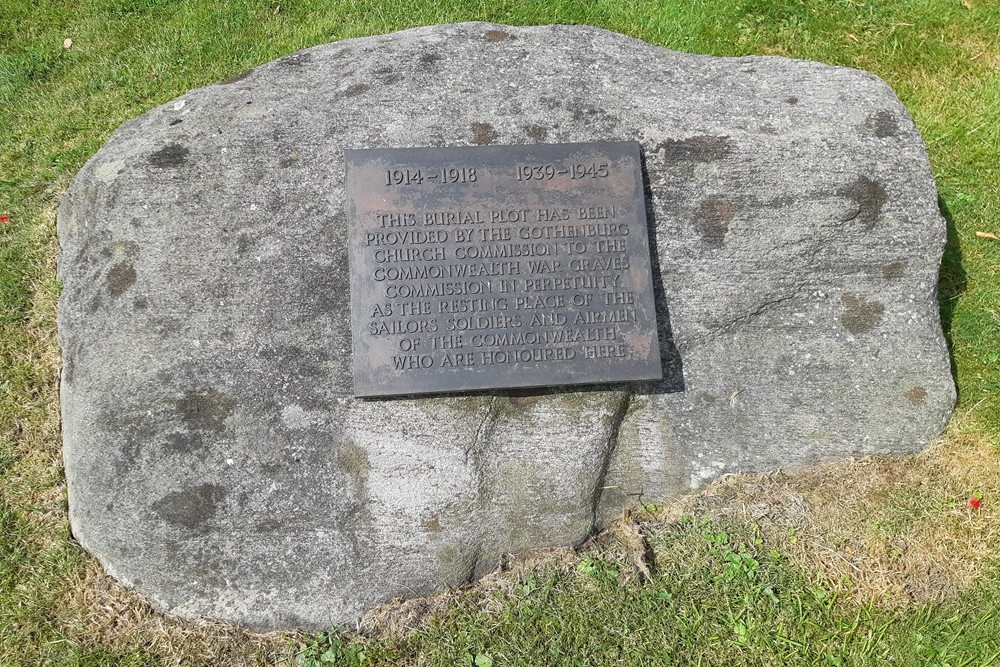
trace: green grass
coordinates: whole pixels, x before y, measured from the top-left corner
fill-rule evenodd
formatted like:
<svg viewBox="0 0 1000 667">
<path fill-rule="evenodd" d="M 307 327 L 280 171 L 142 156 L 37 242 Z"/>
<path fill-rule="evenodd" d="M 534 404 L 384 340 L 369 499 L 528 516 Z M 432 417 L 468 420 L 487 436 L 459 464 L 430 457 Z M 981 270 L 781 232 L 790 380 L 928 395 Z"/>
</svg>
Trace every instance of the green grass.
<svg viewBox="0 0 1000 667">
<path fill-rule="evenodd" d="M 750 522 L 721 523 L 698 516 L 648 527 L 656 561 L 651 580 L 633 577 L 613 549 L 591 551 L 577 559 L 578 567 L 513 574 L 511 588 L 464 593 L 411 632 L 371 638 L 255 638 L 217 628 L 197 628 L 167 620 L 164 632 L 147 623 L 148 610 L 118 624 L 79 601 L 94 562 L 70 541 L 59 452 L 55 310 L 55 209 L 71 178 L 119 124 L 166 100 L 312 44 L 438 22 L 482 20 L 520 24 L 589 23 L 671 48 L 720 55 L 777 54 L 867 69 L 889 81 L 909 109 L 926 139 L 950 235 L 940 282 L 942 310 L 960 392 L 961 436 L 993 443 L 992 462 L 1000 442 L 1000 243 L 975 238 L 976 231 L 1000 233 L 1000 11 L 996 0 L 658 0 L 400 2 L 291 0 L 215 2 L 188 0 L 0 0 L 0 214 L 11 220 L 0 224 L 0 665 L 265 664 L 268 657 L 298 651 L 302 663 L 355 664 L 360 650 L 369 664 L 548 664 L 819 664 L 982 665 L 999 663 L 1000 577 L 992 559 L 970 585 L 939 600 L 894 604 L 844 593 L 854 584 L 835 581 L 797 559 L 790 543 L 758 532 Z M 950 527 L 961 489 L 928 507 L 917 495 L 885 493 L 886 514 L 874 528 L 859 523 L 853 530 L 872 539 L 896 540 L 938 519 Z M 958 522 L 944 533 L 959 552 L 978 538 L 977 553 L 1000 551 L 996 533 L 967 533 Z M 956 485 L 990 483 L 966 460 Z M 101 600 L 126 599 L 120 590 Z"/>
<path fill-rule="evenodd" d="M 488 593 L 492 608 L 484 612 L 477 604 L 483 593 L 474 592 L 405 639 L 354 642 L 336 634 L 318 635 L 307 642 L 299 664 L 394 665 L 426 660 L 427 664 L 470 665 L 481 655 L 480 662 L 502 665 L 930 665 L 987 665 L 1000 658 L 1000 617 L 993 601 L 967 597 L 939 607 L 923 606 L 902 614 L 870 604 L 848 605 L 792 567 L 754 531 L 741 523 L 723 524 L 687 516 L 674 523 L 652 529 L 648 541 L 656 557 L 655 572 L 647 582 L 635 577 L 629 560 L 611 549 L 583 557 L 573 571 L 547 569 L 523 571 L 508 591 Z"/>
</svg>

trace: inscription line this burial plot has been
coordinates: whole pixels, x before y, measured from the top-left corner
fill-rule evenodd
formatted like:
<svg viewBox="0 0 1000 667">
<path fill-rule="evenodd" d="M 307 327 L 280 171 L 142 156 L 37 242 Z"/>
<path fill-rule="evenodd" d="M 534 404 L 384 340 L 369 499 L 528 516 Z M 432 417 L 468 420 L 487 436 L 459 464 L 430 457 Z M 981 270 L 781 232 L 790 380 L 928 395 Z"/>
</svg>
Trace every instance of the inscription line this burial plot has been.
<svg viewBox="0 0 1000 667">
<path fill-rule="evenodd" d="M 639 147 L 634 141 L 550 145 L 346 150 L 346 163 L 355 386 L 356 396 L 376 396 L 662 378 L 653 294 Z"/>
</svg>

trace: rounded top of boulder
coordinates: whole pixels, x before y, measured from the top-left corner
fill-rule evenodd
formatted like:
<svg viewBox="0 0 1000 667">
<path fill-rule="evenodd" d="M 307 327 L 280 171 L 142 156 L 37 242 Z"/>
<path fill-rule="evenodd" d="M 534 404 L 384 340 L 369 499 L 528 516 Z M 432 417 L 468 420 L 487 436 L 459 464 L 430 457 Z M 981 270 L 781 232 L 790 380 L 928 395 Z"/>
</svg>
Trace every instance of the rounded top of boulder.
<svg viewBox="0 0 1000 667">
<path fill-rule="evenodd" d="M 815 125 L 827 141 L 839 134 L 880 139 L 916 134 L 914 126 L 890 89 L 876 76 L 860 71 L 777 57 L 720 58 L 672 52 L 610 31 L 586 26 L 518 27 L 481 23 L 428 26 L 385 35 L 358 38 L 309 48 L 185 95 L 125 124 L 100 152 L 97 162 L 114 162 L 116 150 L 135 156 L 148 147 L 145 166 L 168 173 L 194 168 L 202 152 L 211 158 L 213 147 L 227 147 L 226 164 L 240 159 L 235 149 L 254 150 L 258 159 L 267 158 L 268 148 L 291 145 L 301 132 L 307 146 L 327 149 L 323 153 L 276 156 L 279 163 L 261 163 L 260 168 L 293 169 L 301 164 L 341 160 L 338 148 L 508 144 L 623 139 L 637 139 L 652 147 L 665 140 L 687 138 L 682 130 L 717 136 L 716 140 L 683 148 L 716 160 L 726 148 L 720 136 L 737 141 L 739 134 L 807 135 Z M 649 127 L 650 113 L 660 122 Z M 850 80 L 851 90 L 837 83 Z M 254 137 L 253 146 L 239 143 Z"/>
</svg>

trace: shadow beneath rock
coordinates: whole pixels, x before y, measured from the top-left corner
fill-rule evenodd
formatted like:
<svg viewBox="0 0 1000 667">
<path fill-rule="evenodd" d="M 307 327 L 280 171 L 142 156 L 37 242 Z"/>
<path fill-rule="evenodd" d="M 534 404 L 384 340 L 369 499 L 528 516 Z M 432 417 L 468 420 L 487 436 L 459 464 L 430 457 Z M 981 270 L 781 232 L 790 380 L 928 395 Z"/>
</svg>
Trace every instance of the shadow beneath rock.
<svg viewBox="0 0 1000 667">
<path fill-rule="evenodd" d="M 952 374 L 960 393 L 962 388 L 958 386 L 957 367 L 954 352 L 954 344 L 952 334 L 952 327 L 955 307 L 959 298 L 967 289 L 967 275 L 963 265 L 963 257 L 958 235 L 951 211 L 945 201 L 939 196 L 938 203 L 940 211 L 946 222 L 947 230 L 947 239 L 940 268 L 938 284 L 938 296 L 942 326 L 949 353 Z"/>
<path fill-rule="evenodd" d="M 662 394 L 681 392 L 685 389 L 682 360 L 673 339 L 673 334 L 664 287 L 657 244 L 657 222 L 647 168 L 645 153 L 641 151 L 642 173 L 651 260 L 651 269 L 655 306 L 657 315 L 663 379 L 651 385 L 644 393 Z"/>
</svg>

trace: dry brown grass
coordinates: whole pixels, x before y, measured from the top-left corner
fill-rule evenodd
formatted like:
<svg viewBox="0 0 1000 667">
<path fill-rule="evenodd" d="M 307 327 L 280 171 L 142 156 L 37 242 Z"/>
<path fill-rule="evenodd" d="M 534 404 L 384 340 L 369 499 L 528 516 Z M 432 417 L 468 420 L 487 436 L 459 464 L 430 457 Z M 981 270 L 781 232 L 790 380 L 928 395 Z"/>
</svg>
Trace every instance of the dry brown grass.
<svg viewBox="0 0 1000 667">
<path fill-rule="evenodd" d="M 972 33 L 959 26 L 951 25 L 945 29 L 943 37 L 961 51 L 965 59 L 972 63 L 984 66 L 994 72 L 1000 70 L 1000 36 L 995 35 L 993 39 L 989 39 L 984 35 Z"/>
<path fill-rule="evenodd" d="M 291 649 L 299 635 L 285 632 L 255 633 L 232 626 L 206 621 L 189 621 L 155 612 L 141 596 L 121 585 L 105 574 L 93 559 L 89 559 L 85 567 L 75 572 L 57 614 L 69 639 L 88 648 L 115 651 L 141 648 L 156 655 L 167 665 L 223 665 L 234 667 L 295 664 Z"/>
<path fill-rule="evenodd" d="M 758 525 L 766 538 L 799 566 L 851 600 L 897 606 L 949 598 L 963 591 L 996 564 L 1000 547 L 1000 460 L 996 448 L 983 435 L 961 429 L 962 418 L 956 418 L 943 441 L 916 456 L 899 459 L 876 457 L 826 464 L 789 474 L 730 476 L 711 486 L 697 501 L 698 510 L 720 517 L 734 517 Z M 972 494 L 982 495 L 983 505 L 976 511 L 966 504 Z"/>
<path fill-rule="evenodd" d="M 61 364 L 55 336 L 55 317 L 58 294 L 51 280 L 38 278 L 27 284 L 33 306 L 25 330 L 36 343 L 15 348 L 10 351 L 17 365 L 31 369 L 35 377 L 44 378 L 30 392 L 19 397 L 20 404 L 10 423 L 8 436 L 15 446 L 14 451 L 19 455 L 17 463 L 5 476 L 4 496 L 17 507 L 29 508 L 26 517 L 34 529 L 29 533 L 33 543 L 41 549 L 50 549 L 65 540 L 66 495 L 62 467 L 60 412 L 58 396 L 58 380 Z M 52 207 L 47 218 L 36 225 L 34 241 L 50 276 L 55 274 L 55 258 L 58 247 L 54 231 L 55 211 Z"/>
</svg>

